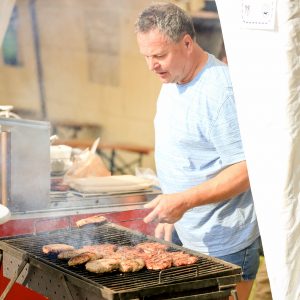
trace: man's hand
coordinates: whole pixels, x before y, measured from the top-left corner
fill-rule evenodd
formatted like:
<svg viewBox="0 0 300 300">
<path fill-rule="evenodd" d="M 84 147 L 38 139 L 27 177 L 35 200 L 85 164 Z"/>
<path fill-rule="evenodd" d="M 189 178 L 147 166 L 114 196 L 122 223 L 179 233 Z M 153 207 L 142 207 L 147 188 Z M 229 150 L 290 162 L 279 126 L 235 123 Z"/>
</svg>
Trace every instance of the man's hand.
<svg viewBox="0 0 300 300">
<path fill-rule="evenodd" d="M 158 196 L 153 200 L 143 207 L 153 209 L 144 219 L 144 223 L 148 223 L 156 221 L 160 223 L 166 223 L 173 224 L 181 218 L 188 208 L 186 200 L 182 193 L 176 193 L 172 194 L 163 194 Z"/>
<path fill-rule="evenodd" d="M 165 239 L 163 240 L 171 242 L 172 240 L 172 233 L 174 229 L 174 225 L 172 224 L 163 223 L 159 223 L 155 229 L 155 237 L 161 239 Z"/>
</svg>

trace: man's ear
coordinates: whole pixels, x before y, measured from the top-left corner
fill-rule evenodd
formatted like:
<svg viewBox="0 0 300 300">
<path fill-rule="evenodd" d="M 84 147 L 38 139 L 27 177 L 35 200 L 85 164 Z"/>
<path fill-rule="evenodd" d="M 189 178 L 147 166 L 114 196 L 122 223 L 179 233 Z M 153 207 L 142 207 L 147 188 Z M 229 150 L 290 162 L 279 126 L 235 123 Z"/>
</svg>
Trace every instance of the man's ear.
<svg viewBox="0 0 300 300">
<path fill-rule="evenodd" d="M 193 41 L 190 35 L 186 34 L 185 34 L 183 38 L 183 42 L 185 47 L 188 49 L 190 49 L 192 45 Z"/>
</svg>

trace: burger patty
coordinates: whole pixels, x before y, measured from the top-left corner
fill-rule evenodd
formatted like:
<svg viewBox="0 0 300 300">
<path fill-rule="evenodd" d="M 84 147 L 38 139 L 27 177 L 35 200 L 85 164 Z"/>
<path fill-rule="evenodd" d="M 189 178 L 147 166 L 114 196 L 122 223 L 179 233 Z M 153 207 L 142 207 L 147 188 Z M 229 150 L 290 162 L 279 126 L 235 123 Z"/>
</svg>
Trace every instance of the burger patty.
<svg viewBox="0 0 300 300">
<path fill-rule="evenodd" d="M 83 246 L 82 248 L 90 252 L 96 252 L 102 254 L 102 256 L 107 257 L 108 257 L 114 254 L 118 247 L 114 244 L 104 243 L 106 244 L 101 244 L 91 245 Z"/>
<path fill-rule="evenodd" d="M 183 266 L 192 264 L 196 263 L 199 259 L 199 257 L 182 252 L 172 252 L 170 254 L 172 258 L 172 265 L 177 267 L 179 266 Z"/>
<path fill-rule="evenodd" d="M 140 243 L 135 246 L 136 248 L 141 249 L 146 253 L 153 253 L 164 252 L 166 251 L 168 247 L 167 245 L 156 242 L 142 242 L 144 243 Z"/>
<path fill-rule="evenodd" d="M 117 257 L 123 259 L 127 259 L 142 258 L 142 256 L 144 253 L 145 252 L 141 249 L 135 247 L 129 246 L 120 246 L 113 255 L 115 257 Z"/>
<path fill-rule="evenodd" d="M 145 265 L 145 261 L 141 258 L 134 258 L 130 259 L 121 259 L 120 261 L 119 270 L 122 272 L 135 272 L 141 270 Z"/>
<path fill-rule="evenodd" d="M 163 253 L 157 254 L 147 257 L 149 258 L 145 258 L 145 264 L 147 269 L 154 270 L 161 270 L 166 269 L 172 267 L 173 259 L 172 261 L 172 256 L 167 252 Z"/>
<path fill-rule="evenodd" d="M 106 243 L 102 244 L 88 245 L 81 247 L 84 249 L 93 250 L 101 252 L 101 251 L 106 252 L 115 252 L 118 248 L 118 246 L 114 244 Z"/>
<path fill-rule="evenodd" d="M 103 257 L 103 255 L 99 253 L 95 252 L 86 252 L 79 254 L 69 259 L 68 264 L 70 266 L 75 266 L 87 263 L 89 261 L 91 261 L 99 259 Z"/>
<path fill-rule="evenodd" d="M 119 269 L 120 264 L 120 260 L 116 259 L 108 258 L 106 259 L 99 259 L 92 261 L 89 262 L 85 264 L 86 270 L 87 270 L 94 273 L 102 273 L 111 272 L 115 270 Z"/>
</svg>

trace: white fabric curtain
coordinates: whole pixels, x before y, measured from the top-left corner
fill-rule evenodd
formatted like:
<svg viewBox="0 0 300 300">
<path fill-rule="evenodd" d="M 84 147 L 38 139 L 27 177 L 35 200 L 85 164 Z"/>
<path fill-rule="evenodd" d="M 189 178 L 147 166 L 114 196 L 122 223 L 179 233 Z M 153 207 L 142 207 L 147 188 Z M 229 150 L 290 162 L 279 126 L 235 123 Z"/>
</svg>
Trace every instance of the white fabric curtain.
<svg viewBox="0 0 300 300">
<path fill-rule="evenodd" d="M 2 46 L 3 40 L 8 26 L 12 11 L 16 1 L 14 0 L 0 0 L 0 49 Z"/>
<path fill-rule="evenodd" d="M 271 287 L 273 299 L 278 300 L 295 300 L 300 298 L 300 205 L 299 201 L 300 181 L 300 6 L 298 1 L 288 0 L 216 0 L 221 23 L 236 100 L 239 119 L 254 199 Z"/>
</svg>

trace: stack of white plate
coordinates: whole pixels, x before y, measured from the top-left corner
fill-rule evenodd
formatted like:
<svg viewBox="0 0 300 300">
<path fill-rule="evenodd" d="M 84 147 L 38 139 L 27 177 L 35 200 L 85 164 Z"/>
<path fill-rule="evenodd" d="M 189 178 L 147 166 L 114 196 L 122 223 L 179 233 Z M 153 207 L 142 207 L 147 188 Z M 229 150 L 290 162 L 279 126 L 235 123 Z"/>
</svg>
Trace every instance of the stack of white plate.
<svg viewBox="0 0 300 300">
<path fill-rule="evenodd" d="M 87 193 L 99 193 L 120 192 L 132 192 L 146 189 L 150 188 L 152 184 L 152 180 L 146 179 L 131 175 L 113 175 L 115 176 L 99 177 L 93 177 L 73 179 L 69 184 L 72 188 L 80 192 Z"/>
</svg>

